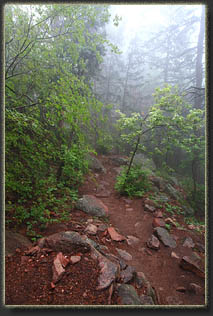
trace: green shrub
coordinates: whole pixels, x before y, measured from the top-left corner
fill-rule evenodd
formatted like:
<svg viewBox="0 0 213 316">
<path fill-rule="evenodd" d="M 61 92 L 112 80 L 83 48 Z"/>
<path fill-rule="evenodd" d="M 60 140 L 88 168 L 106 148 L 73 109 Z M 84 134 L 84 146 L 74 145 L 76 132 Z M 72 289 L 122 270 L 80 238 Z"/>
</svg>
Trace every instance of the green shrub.
<svg viewBox="0 0 213 316">
<path fill-rule="evenodd" d="M 128 176 L 126 176 L 127 168 L 125 165 L 120 175 L 117 177 L 115 185 L 115 189 L 119 192 L 124 195 L 131 196 L 136 196 L 140 197 L 144 195 L 145 192 L 149 191 L 151 184 L 148 179 L 148 172 L 143 170 L 142 169 L 141 167 L 137 166 L 133 166 L 130 170 Z"/>
</svg>

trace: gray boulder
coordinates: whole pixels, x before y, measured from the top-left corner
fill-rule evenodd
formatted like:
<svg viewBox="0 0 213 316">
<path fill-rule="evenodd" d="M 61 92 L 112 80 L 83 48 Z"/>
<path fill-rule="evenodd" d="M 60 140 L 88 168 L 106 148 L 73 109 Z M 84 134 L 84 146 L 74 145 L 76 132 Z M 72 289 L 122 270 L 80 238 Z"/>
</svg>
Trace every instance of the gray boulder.
<svg viewBox="0 0 213 316">
<path fill-rule="evenodd" d="M 165 246 L 172 248 L 175 248 L 176 246 L 176 241 L 174 239 L 168 232 L 165 228 L 160 227 L 156 227 L 154 230 L 155 235 L 157 235 L 157 236 Z"/>
<path fill-rule="evenodd" d="M 88 154 L 86 157 L 86 158 L 88 161 L 89 165 L 89 169 L 90 169 L 96 172 L 101 172 L 106 173 L 106 170 L 102 164 L 97 158 L 93 156 Z"/>
<path fill-rule="evenodd" d="M 64 231 L 66 232 L 62 232 L 56 233 L 47 237 L 41 238 L 38 242 L 38 246 L 41 248 L 49 248 L 55 251 L 65 253 L 69 253 L 73 251 L 79 251 L 83 253 L 90 251 L 91 247 L 90 246 L 81 236 L 78 232 L 72 231 Z"/>
<path fill-rule="evenodd" d="M 108 207 L 100 200 L 94 196 L 92 195 L 83 195 L 83 197 L 78 200 L 76 204 L 76 208 L 88 214 L 99 217 L 104 217 L 108 215 Z"/>
<path fill-rule="evenodd" d="M 125 284 L 121 284 L 118 289 L 118 296 L 119 296 L 121 300 L 121 304 L 124 305 L 142 305 L 141 301 L 135 289 L 132 285 Z"/>
<path fill-rule="evenodd" d="M 164 190 L 165 192 L 166 193 L 170 195 L 168 196 L 172 196 L 170 197 L 176 200 L 182 199 L 183 197 L 181 193 L 174 188 L 171 184 L 167 184 Z"/>
</svg>

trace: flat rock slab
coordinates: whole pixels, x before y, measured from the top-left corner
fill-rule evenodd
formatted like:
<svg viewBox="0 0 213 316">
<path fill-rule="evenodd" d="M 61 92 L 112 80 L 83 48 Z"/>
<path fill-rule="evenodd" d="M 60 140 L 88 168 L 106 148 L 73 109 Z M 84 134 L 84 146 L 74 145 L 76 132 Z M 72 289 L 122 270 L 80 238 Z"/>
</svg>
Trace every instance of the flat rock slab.
<svg viewBox="0 0 213 316">
<path fill-rule="evenodd" d="M 116 250 L 120 256 L 121 257 L 125 260 L 129 261 L 132 260 L 132 256 L 127 252 L 124 250 L 117 248 L 116 249 Z"/>
<path fill-rule="evenodd" d="M 78 232 L 72 231 L 67 231 L 65 232 L 60 232 L 41 239 L 38 242 L 38 246 L 41 248 L 49 248 L 55 251 L 65 253 L 69 253 L 73 251 L 79 251 L 83 253 L 90 251 L 91 247 L 90 246 L 81 236 Z"/>
<path fill-rule="evenodd" d="M 205 278 L 205 273 L 202 268 L 202 266 L 201 268 L 198 262 L 197 262 L 192 258 L 188 256 L 184 256 L 180 262 L 180 267 L 185 270 L 193 272 L 193 273 L 202 278 Z"/>
<path fill-rule="evenodd" d="M 157 236 L 164 245 L 171 248 L 175 248 L 177 245 L 176 246 L 176 241 L 174 239 L 168 232 L 165 228 L 160 227 L 156 227 L 154 230 L 154 234 L 157 235 Z"/>
<path fill-rule="evenodd" d="M 94 196 L 92 195 L 83 195 L 83 197 L 78 200 L 76 204 L 76 208 L 88 214 L 99 217 L 104 217 L 108 216 L 108 207 L 100 200 Z"/>
<path fill-rule="evenodd" d="M 99 263 L 100 270 L 100 274 L 98 278 L 98 285 L 96 289 L 99 290 L 105 289 L 105 288 L 109 287 L 112 282 L 117 278 L 119 269 L 119 264 L 113 262 L 101 254 L 96 248 L 91 245 L 91 252 L 92 258 L 97 259 Z"/>
<path fill-rule="evenodd" d="M 97 290 L 105 289 L 106 288 L 116 279 L 118 272 L 119 268 L 118 265 L 112 262 L 108 259 L 101 255 L 102 256 L 98 256 L 99 266 L 101 268 L 99 277 L 98 278 L 98 285 Z"/>
<path fill-rule="evenodd" d="M 117 241 L 122 241 L 126 240 L 126 238 L 118 233 L 115 229 L 114 227 L 108 227 L 108 229 L 107 229 L 110 236 L 112 240 Z"/>
<path fill-rule="evenodd" d="M 29 239 L 22 235 L 18 233 L 6 230 L 5 231 L 5 255 L 11 255 L 15 254 L 17 248 L 24 249 L 28 249 L 32 247 L 32 243 L 29 240 Z"/>
<path fill-rule="evenodd" d="M 121 284 L 118 289 L 118 295 L 121 301 L 121 304 L 124 305 L 142 305 L 141 301 L 135 289 L 132 285 L 125 284 Z"/>
<path fill-rule="evenodd" d="M 65 268 L 69 262 L 70 261 L 66 259 L 61 252 L 60 253 L 59 252 L 54 260 L 52 269 L 53 271 L 53 277 L 52 282 L 55 283 L 56 283 L 61 279 L 65 272 Z"/>
</svg>

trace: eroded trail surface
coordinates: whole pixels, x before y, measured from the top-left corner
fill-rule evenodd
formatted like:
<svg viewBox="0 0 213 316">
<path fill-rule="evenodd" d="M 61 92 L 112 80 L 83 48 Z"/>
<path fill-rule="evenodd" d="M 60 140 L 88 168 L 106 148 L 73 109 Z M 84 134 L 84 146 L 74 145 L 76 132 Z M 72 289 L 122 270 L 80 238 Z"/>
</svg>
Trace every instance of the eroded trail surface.
<svg viewBox="0 0 213 316">
<path fill-rule="evenodd" d="M 110 157 L 101 156 L 100 159 L 106 170 L 106 174 L 95 174 L 96 181 L 88 181 L 81 187 L 81 193 L 94 195 L 101 199 L 105 205 L 109 207 L 110 224 L 118 230 L 120 234 L 131 239 L 133 241 L 119 243 L 119 248 L 126 250 L 132 256 L 132 260 L 128 261 L 128 264 L 134 267 L 138 271 L 143 271 L 156 291 L 159 303 L 163 305 L 201 305 L 205 304 L 204 294 L 205 284 L 204 280 L 190 271 L 182 270 L 179 265 L 180 259 L 184 256 L 190 256 L 194 253 L 192 248 L 188 247 L 183 247 L 183 239 L 190 236 L 194 242 L 204 242 L 204 237 L 190 230 L 178 230 L 174 226 L 170 232 L 176 241 L 177 247 L 174 249 L 164 246 L 161 242 L 159 250 L 153 250 L 147 247 L 147 241 L 153 233 L 153 228 L 152 223 L 155 215 L 144 210 L 144 202 L 145 198 L 135 198 L 131 199 L 127 197 L 122 197 L 115 191 L 114 187 L 115 181 L 119 171 L 119 168 L 113 164 Z M 186 290 L 191 282 L 200 286 L 203 290 L 197 295 L 193 295 Z M 129 237 L 130 236 L 136 237 L 139 240 Z M 170 255 L 175 252 L 174 256 Z M 178 258 L 174 258 L 176 254 Z"/>
<path fill-rule="evenodd" d="M 59 223 L 48 224 L 43 232 L 37 226 L 37 232 L 47 238 L 45 244 L 40 240 L 32 244 L 26 239 L 27 235 L 25 230 L 18 230 L 19 236 L 13 229 L 7 233 L 6 240 L 5 281 L 5 299 L 6 305 L 123 305 L 127 304 L 141 305 L 140 298 L 150 300 L 151 295 L 148 291 L 148 285 L 138 286 L 136 279 L 132 278 L 131 271 L 139 272 L 144 274 L 154 290 L 156 299 L 150 304 L 161 305 L 205 305 L 205 274 L 197 268 L 197 262 L 204 261 L 205 257 L 204 248 L 205 241 L 204 234 L 199 233 L 185 224 L 182 214 L 168 214 L 166 210 L 155 205 L 155 212 L 147 210 L 147 196 L 140 198 L 121 197 L 114 189 L 115 181 L 120 168 L 113 160 L 114 156 L 98 156 L 105 169 L 105 172 L 91 171 L 86 178 L 84 183 L 79 190 L 79 196 L 88 195 L 98 199 L 108 208 L 109 215 L 107 220 L 86 213 L 80 208 L 71 209 L 69 220 Z M 169 233 L 172 243 L 167 245 L 155 237 L 153 224 L 156 228 L 161 220 L 165 222 L 169 218 L 171 226 Z M 106 253 L 105 257 L 101 257 L 99 261 L 94 257 L 95 251 L 87 251 L 84 246 L 79 246 L 79 241 L 84 244 L 86 240 L 81 238 L 88 238 Z M 121 257 L 123 262 L 119 261 L 120 267 L 119 274 L 113 272 L 113 264 L 108 262 L 106 267 L 106 257 L 112 261 L 116 258 Z M 127 289 L 132 286 L 137 296 L 131 298 L 131 290 L 124 299 L 118 292 L 122 285 Z M 184 270 L 180 265 L 184 257 L 186 261 Z M 178 225 L 172 225 L 170 220 L 175 221 Z M 186 259 L 193 258 L 193 264 Z M 106 274 L 100 280 L 100 274 Z M 103 280 L 103 286 L 100 290 L 100 284 Z M 50 235 L 52 242 L 47 240 Z M 142 305 L 148 305 L 146 300 Z M 73 235 L 73 240 L 69 239 Z"/>
</svg>

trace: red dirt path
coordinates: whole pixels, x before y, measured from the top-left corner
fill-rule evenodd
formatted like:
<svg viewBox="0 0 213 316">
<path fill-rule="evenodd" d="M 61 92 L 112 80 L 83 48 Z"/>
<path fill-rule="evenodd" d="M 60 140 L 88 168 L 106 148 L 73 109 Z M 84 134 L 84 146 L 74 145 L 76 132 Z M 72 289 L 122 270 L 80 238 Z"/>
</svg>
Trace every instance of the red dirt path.
<svg viewBox="0 0 213 316">
<path fill-rule="evenodd" d="M 79 195 L 88 194 L 98 194 L 110 192 L 109 197 L 99 197 L 102 202 L 109 208 L 109 223 L 124 236 L 132 235 L 140 239 L 139 245 L 131 246 L 125 242 L 107 241 L 104 238 L 104 232 L 98 232 L 97 236 L 90 237 L 100 243 L 104 241 L 111 251 L 113 253 L 117 255 L 115 247 L 126 250 L 134 258 L 126 263 L 132 266 L 138 271 L 143 271 L 158 295 L 159 305 L 205 305 L 205 280 L 188 271 L 182 270 L 179 265 L 180 259 L 171 258 L 171 252 L 173 251 L 181 258 L 192 253 L 192 249 L 182 246 L 183 238 L 191 236 L 194 242 L 200 242 L 204 243 L 204 236 L 194 231 L 183 231 L 173 228 L 171 232 L 176 237 L 177 247 L 173 249 L 166 247 L 161 243 L 160 250 L 156 251 L 147 248 L 146 242 L 153 232 L 152 224 L 153 214 L 144 211 L 143 206 L 143 202 L 144 198 L 137 198 L 131 199 L 120 196 L 114 189 L 115 178 L 117 174 L 115 166 L 110 162 L 109 157 L 99 157 L 107 171 L 106 174 L 95 174 L 89 175 L 79 190 Z M 53 290 L 50 285 L 51 279 L 51 266 L 55 253 L 45 254 L 42 258 L 42 254 L 24 259 L 24 253 L 21 249 L 15 256 L 10 257 L 6 257 L 6 265 L 5 276 L 6 280 L 5 297 L 5 303 L 8 305 L 108 305 L 109 289 L 101 291 L 96 290 L 99 268 L 96 262 L 91 258 L 89 254 L 83 256 L 81 261 L 67 270 L 65 275 Z M 70 220 L 62 224 L 51 224 L 42 235 L 48 235 L 63 230 L 72 230 L 83 232 L 85 226 L 84 223 L 90 216 L 78 210 L 73 210 L 70 216 Z M 188 291 L 182 292 L 177 291 L 177 287 L 183 287 L 187 289 L 190 283 L 195 283 L 202 287 L 202 292 L 198 294 L 194 294 Z M 115 292 L 109 305 L 120 305 Z M 183 222 L 183 218 L 180 216 L 179 221 Z M 139 223 L 136 228 L 135 223 Z M 126 210 L 129 208 L 134 210 Z M 200 256 L 204 255 L 199 253 Z"/>
</svg>

